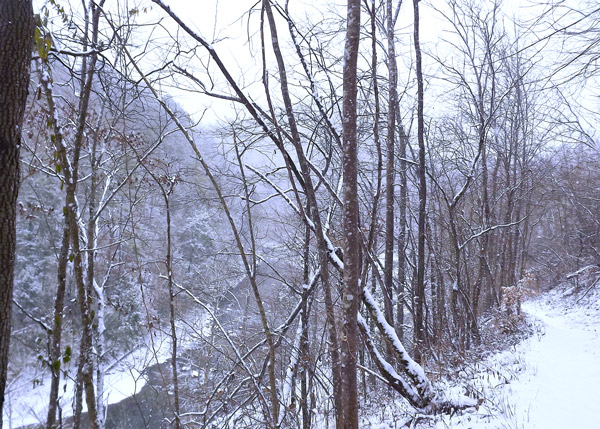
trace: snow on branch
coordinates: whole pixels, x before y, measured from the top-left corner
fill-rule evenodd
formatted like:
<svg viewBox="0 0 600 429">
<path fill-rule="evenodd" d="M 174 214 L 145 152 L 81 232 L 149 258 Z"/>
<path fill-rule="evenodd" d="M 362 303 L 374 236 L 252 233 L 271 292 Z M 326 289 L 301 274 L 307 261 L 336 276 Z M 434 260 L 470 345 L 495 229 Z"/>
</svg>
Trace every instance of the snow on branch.
<svg viewBox="0 0 600 429">
<path fill-rule="evenodd" d="M 419 395 L 422 399 L 420 408 L 424 408 L 426 404 L 432 401 L 434 397 L 434 393 L 430 383 L 424 372 L 423 368 L 412 359 L 400 341 L 394 329 L 386 320 L 383 314 L 375 302 L 369 290 L 363 287 L 362 300 L 371 315 L 383 338 L 392 351 L 398 363 L 402 368 L 405 376 L 413 383 Z"/>
<path fill-rule="evenodd" d="M 433 389 L 422 368 L 407 354 L 392 328 L 385 320 L 379 309 L 375 305 L 374 310 L 376 317 L 375 322 L 380 330 L 385 329 L 386 335 L 382 335 L 388 345 L 392 344 L 391 348 L 399 364 L 402 368 L 403 375 L 398 374 L 391 364 L 384 359 L 374 343 L 367 324 L 362 315 L 358 314 L 358 324 L 369 352 L 383 378 L 391 387 L 402 395 L 410 404 L 421 412 L 427 414 L 452 413 L 456 411 L 478 406 L 483 401 L 462 395 L 457 397 L 448 397 L 442 392 L 436 393 Z M 369 292 L 367 291 L 368 297 L 362 301 L 374 304 Z"/>
<path fill-rule="evenodd" d="M 411 403 L 411 404 L 417 408 L 422 408 L 423 400 L 412 386 L 401 376 L 394 369 L 383 357 L 376 347 L 371 336 L 368 325 L 363 317 L 359 313 L 358 320 L 358 325 L 363 337 L 366 346 L 371 356 L 385 381 Z"/>
<path fill-rule="evenodd" d="M 493 226 L 484 229 L 474 234 L 468 238 L 461 244 L 458 246 L 461 251 L 467 244 L 473 240 L 478 238 L 483 235 L 496 229 L 506 228 L 514 226 L 519 224 L 525 220 L 529 216 L 524 216 L 523 218 L 517 221 L 504 224 L 493 225 Z"/>
</svg>

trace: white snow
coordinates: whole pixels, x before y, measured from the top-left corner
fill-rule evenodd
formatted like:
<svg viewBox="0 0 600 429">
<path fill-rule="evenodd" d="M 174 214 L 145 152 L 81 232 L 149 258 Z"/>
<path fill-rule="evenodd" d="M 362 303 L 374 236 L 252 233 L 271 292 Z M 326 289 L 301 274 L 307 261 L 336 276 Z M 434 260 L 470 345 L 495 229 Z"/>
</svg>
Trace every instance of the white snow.
<svg viewBox="0 0 600 429">
<path fill-rule="evenodd" d="M 546 326 L 546 333 L 539 342 L 534 342 L 527 354 L 527 361 L 532 363 L 531 370 L 517 381 L 510 389 L 515 407 L 515 414 L 523 417 L 523 423 L 526 427 L 544 429 L 572 427 L 582 429 L 600 427 L 600 421 L 596 409 L 600 384 L 600 337 L 598 331 L 586 329 L 556 312 L 549 311 L 547 307 L 536 305 L 528 305 L 527 311 L 540 319 Z"/>
<path fill-rule="evenodd" d="M 431 390 L 431 387 L 422 367 L 414 361 L 406 351 L 403 345 L 399 339 L 393 327 L 388 324 L 383 314 L 375 302 L 368 288 L 363 288 L 363 294 L 366 301 L 370 303 L 371 308 L 375 309 L 376 316 L 379 324 L 383 326 L 385 330 L 385 335 L 391 340 L 394 347 L 402 357 L 402 358 L 407 364 L 407 371 L 409 376 L 414 380 L 419 380 L 419 385 L 417 387 L 420 391 L 420 393 L 428 396 Z"/>
<path fill-rule="evenodd" d="M 600 429 L 600 420 L 596 406 L 600 385 L 600 287 L 595 287 L 587 293 L 557 290 L 539 300 L 523 304 L 523 311 L 537 323 L 536 333 L 524 342 L 464 369 L 456 377 L 457 382 L 451 381 L 444 385 L 436 382 L 436 390 L 443 391 L 446 398 L 464 398 L 464 383 L 470 386 L 470 396 L 484 397 L 485 401 L 479 407 L 451 416 L 423 416 L 414 424 L 414 412 L 402 399 L 385 405 L 378 402 L 362 409 L 362 428 L 393 428 L 412 427 L 416 429 L 432 428 L 493 429 L 516 428 L 527 429 Z M 32 370 L 22 374 L 8 386 L 5 406 L 4 423 L 7 428 L 44 421 L 50 381 L 39 376 L 39 371 Z M 128 356 L 106 376 L 106 403 L 114 403 L 140 390 L 146 381 L 138 369 L 147 367 L 153 359 L 146 347 Z M 68 380 L 66 392 L 61 402 L 68 415 L 70 410 L 72 383 Z M 158 354 L 163 361 L 168 351 L 168 341 Z"/>
<path fill-rule="evenodd" d="M 12 379 L 6 390 L 3 418 L 3 427 L 10 428 L 37 424 L 45 422 L 47 415 L 50 386 L 49 371 L 37 366 L 21 373 L 16 377 Z M 154 352 L 148 347 L 144 346 L 127 355 L 117 362 L 110 366 L 104 380 L 104 394 L 105 404 L 114 404 L 141 391 L 146 382 L 146 377 L 142 371 L 156 362 L 157 357 L 160 362 L 166 361 L 169 345 L 168 341 L 162 341 L 159 349 Z M 66 380 L 62 376 L 59 389 L 60 405 L 63 410 L 63 416 L 67 417 L 73 415 L 72 406 L 74 387 L 72 377 L 76 369 L 76 365 L 72 364 L 69 369 L 71 377 Z M 87 406 L 83 400 L 83 410 L 87 411 Z"/>
<path fill-rule="evenodd" d="M 12 386 L 7 390 L 3 422 L 6 428 L 37 424 L 45 422 L 47 416 L 50 381 L 49 377 L 39 378 L 36 370 L 24 375 Z M 124 367 L 119 367 L 105 376 L 104 396 L 106 405 L 116 403 L 140 391 L 146 382 L 145 378 L 134 368 L 125 369 Z M 65 417 L 72 415 L 73 383 L 69 378 L 66 382 L 66 388 L 64 388 L 65 380 L 61 381 L 59 395 L 61 395 L 60 403 Z M 87 408 L 84 400 L 82 409 L 86 412 Z M 34 384 L 33 380 L 39 380 L 39 384 Z"/>
<path fill-rule="evenodd" d="M 537 300 L 523 304 L 523 310 L 531 320 L 535 320 L 536 333 L 518 345 L 465 368 L 456 376 L 456 380 L 436 384 L 436 390 L 442 390 L 447 398 L 464 398 L 465 383 L 470 386 L 471 396 L 484 397 L 484 401 L 480 406 L 452 416 L 424 416 L 415 414 L 402 400 L 396 401 L 383 408 L 379 402 L 362 411 L 362 428 L 386 429 L 390 428 L 481 429 L 600 429 L 600 418 L 597 407 L 598 395 L 600 391 L 600 288 L 596 287 L 589 294 L 568 296 L 564 289 L 557 289 Z"/>
<path fill-rule="evenodd" d="M 480 372 L 475 383 L 481 383 L 480 390 L 489 396 L 477 412 L 451 418 L 447 417 L 437 423 L 436 428 L 485 428 L 562 429 L 566 428 L 589 429 L 600 429 L 600 417 L 596 408 L 600 389 L 600 293 L 587 297 L 585 303 L 576 304 L 563 296 L 561 292 L 557 291 L 544 300 L 524 303 L 523 311 L 540 322 L 541 331 L 512 350 L 493 356 L 489 362 L 482 363 L 489 368 Z M 487 380 L 483 380 L 483 374 L 487 374 Z"/>
</svg>

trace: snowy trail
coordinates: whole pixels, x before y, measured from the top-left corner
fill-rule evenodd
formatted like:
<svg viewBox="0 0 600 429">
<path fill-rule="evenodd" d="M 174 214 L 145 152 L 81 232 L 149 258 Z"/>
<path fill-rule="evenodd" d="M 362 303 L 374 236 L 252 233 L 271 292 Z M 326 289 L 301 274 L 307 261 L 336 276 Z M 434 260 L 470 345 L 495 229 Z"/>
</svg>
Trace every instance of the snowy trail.
<svg viewBox="0 0 600 429">
<path fill-rule="evenodd" d="M 519 422 L 518 427 L 544 429 L 561 428 L 596 429 L 600 428 L 600 417 L 597 412 L 598 396 L 600 389 L 600 327 L 596 324 L 585 325 L 585 318 L 599 319 L 597 314 L 577 314 L 578 318 L 536 303 L 524 304 L 524 310 L 545 324 L 545 334 L 538 340 L 534 337 L 530 343 L 530 348 L 524 355 L 528 368 L 523 375 L 508 386 L 510 402 L 514 407 L 515 422 Z"/>
<path fill-rule="evenodd" d="M 467 375 L 470 383 L 485 401 L 480 409 L 452 416 L 441 416 L 433 428 L 442 429 L 600 429 L 600 415 L 598 411 L 598 398 L 600 394 L 600 290 L 588 296 L 583 303 L 577 303 L 575 296 L 565 296 L 563 292 L 557 290 L 536 301 L 523 304 L 523 310 L 540 328 L 539 332 L 516 346 L 492 356 L 476 365 Z M 433 427 L 425 424 L 416 426 L 423 429 Z"/>
</svg>

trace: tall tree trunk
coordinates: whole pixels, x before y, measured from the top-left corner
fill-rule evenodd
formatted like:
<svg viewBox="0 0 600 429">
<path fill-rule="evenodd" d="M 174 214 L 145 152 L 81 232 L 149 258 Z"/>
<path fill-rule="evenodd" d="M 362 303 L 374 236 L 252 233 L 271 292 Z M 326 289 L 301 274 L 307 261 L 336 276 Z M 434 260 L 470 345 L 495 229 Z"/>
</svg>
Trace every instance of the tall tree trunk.
<svg viewBox="0 0 600 429">
<path fill-rule="evenodd" d="M 50 352 L 49 359 L 51 367 L 51 384 L 47 421 L 46 428 L 50 429 L 56 426 L 56 415 L 58 407 L 58 401 L 61 367 L 61 350 L 62 328 L 65 295 L 66 289 L 66 280 L 69 246 L 69 228 L 65 225 L 63 228 L 63 236 L 58 260 L 57 289 L 54 306 L 54 324 L 52 330 L 52 336 L 50 340 Z"/>
<path fill-rule="evenodd" d="M 84 280 L 84 272 L 82 256 L 82 252 L 79 239 L 80 229 L 76 219 L 77 213 L 76 191 L 77 175 L 75 173 L 67 184 L 67 210 L 72 249 L 74 258 L 73 258 L 75 281 L 77 287 L 78 301 L 82 319 L 82 339 L 80 349 L 80 357 L 83 361 L 81 375 L 82 381 L 85 388 L 85 396 L 90 422 L 90 427 L 94 429 L 100 427 L 100 423 L 98 419 L 95 390 L 93 378 L 94 361 L 93 350 L 93 324 L 94 316 L 92 308 L 93 296 L 87 291 Z M 76 155 L 78 158 L 78 152 L 76 149 Z M 74 168 L 74 172 L 78 171 Z"/>
<path fill-rule="evenodd" d="M 414 327 L 415 335 L 415 347 L 414 358 L 417 363 L 421 363 L 422 359 L 422 353 L 425 340 L 424 313 L 425 289 L 425 264 L 426 206 L 427 191 L 426 187 L 424 125 L 424 86 L 423 81 L 421 52 L 419 36 L 419 0 L 413 0 L 414 12 L 414 43 L 416 59 L 417 93 L 417 132 L 419 151 L 419 165 L 418 169 L 419 189 L 418 234 L 417 265 L 417 277 L 415 287 L 415 307 L 414 311 L 415 315 Z"/>
<path fill-rule="evenodd" d="M 300 344 L 300 361 L 301 383 L 301 397 L 300 404 L 302 419 L 302 429 L 311 429 L 311 419 L 312 407 L 309 398 L 309 380 L 308 378 L 310 365 L 309 352 L 310 354 L 309 332 L 308 299 L 304 299 L 302 303 L 301 317 L 302 333 Z M 303 254 L 303 279 L 304 285 L 309 285 L 310 250 L 310 242 L 311 232 L 309 226 L 305 224 L 305 236 Z"/>
<path fill-rule="evenodd" d="M 89 417 L 90 427 L 94 429 L 102 427 L 102 423 L 97 412 L 97 401 L 93 377 L 94 369 L 93 328 L 94 321 L 93 300 L 93 293 L 86 286 L 83 259 L 80 240 L 81 229 L 78 220 L 77 188 L 79 171 L 79 160 L 85 134 L 92 84 L 96 71 L 98 53 L 93 51 L 88 58 L 84 57 L 82 64 L 81 86 L 76 129 L 73 146 L 73 154 L 70 163 L 64 143 L 55 145 L 65 173 L 66 191 L 66 206 L 67 220 L 69 224 L 73 257 L 73 268 L 78 300 L 82 321 L 82 340 L 80 348 L 80 357 L 83 361 L 81 375 Z M 86 27 L 90 26 L 88 35 L 86 31 L 83 48 L 95 50 L 98 44 L 99 24 L 99 19 L 105 0 L 101 0 L 98 5 L 91 1 L 86 11 Z"/>
<path fill-rule="evenodd" d="M 97 306 L 95 310 L 96 316 L 96 321 L 93 325 L 93 335 L 94 347 L 96 354 L 96 403 L 99 426 L 103 427 L 104 417 L 104 374 L 105 370 L 104 363 L 104 336 L 105 332 L 104 313 L 104 292 L 101 287 L 96 287 L 95 274 L 95 260 L 97 244 L 96 194 L 97 195 L 99 162 L 97 158 L 97 150 L 98 136 L 96 132 L 91 142 L 90 165 L 91 172 L 90 179 L 90 185 L 88 199 L 88 216 L 87 225 L 81 227 L 86 230 L 87 258 L 86 284 L 88 296 L 97 296 Z"/>
<path fill-rule="evenodd" d="M 402 124 L 400 127 L 400 181 L 399 228 L 398 247 L 397 251 L 398 257 L 398 285 L 396 317 L 396 327 L 400 340 L 403 341 L 404 331 L 404 304 L 406 297 L 406 257 L 405 253 L 407 241 L 406 237 L 407 227 L 407 223 L 406 219 L 408 198 L 407 185 L 407 171 L 406 154 L 408 137 L 406 135 Z"/>
<path fill-rule="evenodd" d="M 388 56 L 389 78 L 386 153 L 386 215 L 385 238 L 384 283 L 384 306 L 386 318 L 390 325 L 394 326 L 393 291 L 393 264 L 394 238 L 394 203 L 395 159 L 395 138 L 397 99 L 397 66 L 396 62 L 392 0 L 386 0 L 386 29 Z"/>
<path fill-rule="evenodd" d="M 4 392 L 7 380 L 8 357 L 11 326 L 16 236 L 16 208 L 20 176 L 19 157 L 23 119 L 27 99 L 30 68 L 31 51 L 33 46 L 34 24 L 32 2 L 25 0 L 1 0 L 0 5 L 0 98 L 4 106 L 0 110 L 0 417 L 2 413 L 4 400 Z M 0 429 L 3 424 L 0 418 Z"/>
<path fill-rule="evenodd" d="M 168 280 L 170 319 L 170 324 L 172 341 L 171 360 L 173 383 L 174 409 L 175 419 L 175 428 L 178 429 L 181 427 L 179 390 L 177 360 L 177 348 L 178 342 L 175 319 L 175 296 L 173 282 L 172 252 L 171 233 L 171 219 L 169 195 L 172 189 L 172 185 L 170 190 L 164 194 L 166 207 L 167 229 L 167 244 L 166 265 Z"/>
<path fill-rule="evenodd" d="M 477 345 L 480 341 L 480 336 L 477 321 L 479 310 L 480 297 L 482 290 L 486 293 L 491 284 L 488 266 L 488 256 L 489 252 L 490 232 L 483 234 L 480 240 L 479 265 L 479 269 L 478 278 L 474 287 L 472 299 L 473 317 L 470 324 L 471 334 Z M 491 226 L 491 213 L 489 201 L 488 184 L 487 144 L 480 142 L 481 152 L 482 178 L 482 206 L 483 214 L 482 231 Z M 484 127 L 480 131 L 480 139 L 485 140 Z"/>
<path fill-rule="evenodd" d="M 357 64 L 360 36 L 360 0 L 348 0 L 347 11 L 347 25 L 343 77 L 343 132 L 344 222 L 344 290 L 342 299 L 344 319 L 342 341 L 342 379 L 345 405 L 344 428 L 358 428 L 357 352 L 358 344 L 358 312 L 360 300 L 359 282 L 361 271 L 359 223 L 359 210 L 357 186 L 357 174 L 358 170 L 357 151 Z"/>
<path fill-rule="evenodd" d="M 77 219 L 78 215 L 78 207 L 76 195 L 77 190 L 79 158 L 83 141 L 92 79 L 94 74 L 95 60 L 93 60 L 84 73 L 85 82 L 82 82 L 82 97 L 80 101 L 77 130 L 74 140 L 74 148 L 72 160 L 70 162 L 60 129 L 54 120 L 55 115 L 50 115 L 54 143 L 64 174 L 64 180 L 66 184 L 65 207 L 65 228 L 68 228 L 73 256 L 73 267 L 79 307 L 83 325 L 79 357 L 81 361 L 78 370 L 78 376 L 85 387 L 86 401 L 90 418 L 90 426 L 95 429 L 102 424 L 98 421 L 95 390 L 93 380 L 93 313 L 92 309 L 93 297 L 88 287 L 86 287 L 80 239 L 80 227 Z M 56 112 L 53 95 L 47 81 L 44 85 L 49 112 Z M 76 422 L 80 417 L 76 410 L 75 416 Z"/>
<path fill-rule="evenodd" d="M 74 385 L 74 396 L 73 403 L 74 401 L 73 429 L 81 429 L 81 420 L 83 409 L 83 390 L 84 390 L 82 378 L 83 368 L 85 361 L 84 357 L 80 351 L 78 358 L 77 370 Z M 84 342 L 83 337 L 80 342 L 82 345 Z"/>
<path fill-rule="evenodd" d="M 383 166 L 383 156 L 381 147 L 379 125 L 380 110 L 379 93 L 379 88 L 377 72 L 378 57 L 377 56 L 377 31 L 376 27 L 377 21 L 375 0 L 372 0 L 369 11 L 371 24 L 371 76 L 373 87 L 374 110 L 373 131 L 373 139 L 375 146 L 377 155 L 376 180 L 374 195 L 372 201 L 371 222 L 367 245 L 371 252 L 375 252 L 377 245 L 378 222 L 379 202 L 381 194 L 381 190 Z M 378 268 L 374 264 L 372 275 L 372 281 L 375 282 L 375 272 Z M 363 275 L 363 280 L 366 280 L 367 269 Z"/>
<path fill-rule="evenodd" d="M 441 292 L 436 276 L 437 274 L 437 260 L 435 256 L 436 250 L 434 246 L 435 240 L 434 235 L 434 231 L 430 222 L 427 221 L 428 240 L 427 241 L 428 251 L 430 256 L 429 261 L 429 270 L 431 293 L 431 311 L 432 319 L 431 317 L 432 329 L 432 344 L 437 345 L 439 344 L 440 336 L 440 327 L 441 325 L 437 316 L 442 313 L 443 309 L 439 307 L 439 296 Z M 431 213 L 431 217 L 435 217 L 435 213 Z"/>
</svg>

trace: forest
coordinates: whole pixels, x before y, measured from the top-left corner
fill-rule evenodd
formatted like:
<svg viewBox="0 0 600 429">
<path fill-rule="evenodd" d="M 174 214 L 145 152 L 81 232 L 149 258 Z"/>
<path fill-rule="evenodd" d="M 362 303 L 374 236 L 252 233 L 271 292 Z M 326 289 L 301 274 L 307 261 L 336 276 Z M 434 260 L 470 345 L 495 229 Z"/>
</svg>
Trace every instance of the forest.
<svg viewBox="0 0 600 429">
<path fill-rule="evenodd" d="M 595 0 L 216 0 L 200 2 L 177 0 L 0 0 L 0 410 L 0 428 L 409 428 L 473 426 L 432 426 L 452 417 L 503 412 L 466 373 L 491 355 L 512 350 L 538 330 L 521 304 L 570 284 L 579 304 L 600 297 L 600 146 L 597 129 L 600 88 L 600 7 Z M 600 322 L 600 306 L 592 302 L 591 319 Z"/>
</svg>

